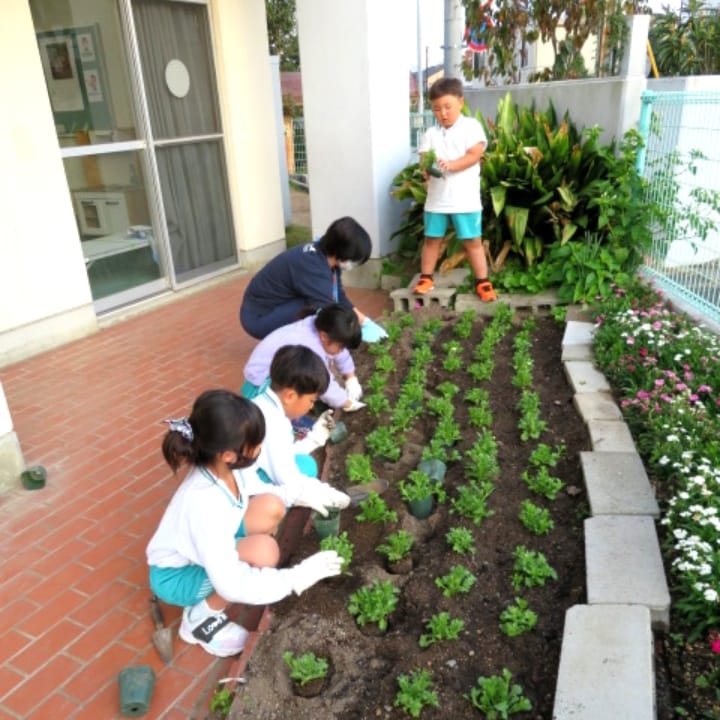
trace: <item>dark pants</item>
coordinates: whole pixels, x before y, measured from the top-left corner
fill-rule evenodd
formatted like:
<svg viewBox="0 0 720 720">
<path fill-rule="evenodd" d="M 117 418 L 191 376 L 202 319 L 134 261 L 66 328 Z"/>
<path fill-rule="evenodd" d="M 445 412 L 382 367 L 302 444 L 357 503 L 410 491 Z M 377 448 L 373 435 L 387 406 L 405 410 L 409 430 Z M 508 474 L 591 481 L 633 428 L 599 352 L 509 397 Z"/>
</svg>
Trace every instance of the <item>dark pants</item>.
<svg viewBox="0 0 720 720">
<path fill-rule="evenodd" d="M 243 302 L 240 309 L 240 322 L 243 328 L 248 334 L 257 339 L 263 339 L 275 329 L 294 322 L 298 320 L 300 311 L 308 307 L 307 301 L 297 298 L 277 306 L 270 311 L 263 310 L 259 311 L 254 309 L 250 303 Z"/>
</svg>

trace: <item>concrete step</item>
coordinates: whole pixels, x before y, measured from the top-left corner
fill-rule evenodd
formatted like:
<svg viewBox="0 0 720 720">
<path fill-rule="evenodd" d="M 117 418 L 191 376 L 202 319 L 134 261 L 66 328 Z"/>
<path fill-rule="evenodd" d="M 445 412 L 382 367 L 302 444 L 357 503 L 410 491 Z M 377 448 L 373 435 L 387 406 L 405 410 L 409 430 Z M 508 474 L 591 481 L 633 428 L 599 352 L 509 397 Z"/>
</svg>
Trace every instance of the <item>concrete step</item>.
<svg viewBox="0 0 720 720">
<path fill-rule="evenodd" d="M 641 605 L 649 609 L 653 626 L 666 632 L 669 627 L 670 596 L 666 580 L 660 549 L 653 518 L 644 516 L 624 516 L 602 515 L 584 520 L 587 592 L 588 605 Z"/>
<path fill-rule="evenodd" d="M 598 370 L 592 362 L 579 360 L 573 361 L 564 362 L 564 367 L 566 376 L 575 393 L 606 392 L 610 392 L 611 389 L 603 373 Z"/>
<path fill-rule="evenodd" d="M 593 420 L 618 421 L 622 421 L 622 414 L 617 406 L 611 393 L 607 392 L 595 392 L 593 393 L 578 393 L 574 394 L 573 401 L 576 408 L 586 424 Z"/>
<path fill-rule="evenodd" d="M 575 360 L 590 361 L 593 359 L 592 340 L 595 329 L 594 323 L 576 320 L 567 320 L 561 348 L 562 352 L 561 357 L 563 361 Z"/>
<path fill-rule="evenodd" d="M 592 516 L 605 515 L 644 515 L 659 518 L 659 508 L 642 461 L 636 452 L 590 452 L 584 451 L 579 455 Z"/>
<path fill-rule="evenodd" d="M 593 450 L 600 452 L 606 451 L 615 452 L 637 452 L 632 435 L 626 423 L 620 421 L 590 420 L 587 424 Z"/>
<path fill-rule="evenodd" d="M 645 607 L 626 605 L 575 605 L 566 612 L 565 623 L 552 720 L 656 720 L 653 666 L 653 649 L 650 614 Z"/>
</svg>

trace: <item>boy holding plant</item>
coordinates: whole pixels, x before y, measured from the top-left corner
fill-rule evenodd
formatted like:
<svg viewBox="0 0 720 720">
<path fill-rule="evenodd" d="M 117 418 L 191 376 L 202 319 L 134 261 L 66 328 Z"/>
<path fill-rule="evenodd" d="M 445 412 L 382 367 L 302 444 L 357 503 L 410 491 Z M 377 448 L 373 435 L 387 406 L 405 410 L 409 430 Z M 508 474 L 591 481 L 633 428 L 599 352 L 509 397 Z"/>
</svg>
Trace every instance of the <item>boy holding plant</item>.
<svg viewBox="0 0 720 720">
<path fill-rule="evenodd" d="M 487 261 L 481 238 L 480 160 L 488 142 L 481 124 L 475 119 L 461 115 L 464 100 L 461 80 L 454 78 L 441 78 L 432 85 L 429 92 L 431 108 L 439 126 L 429 128 L 424 134 L 418 150 L 422 167 L 424 154 L 433 152 L 440 171 L 437 175 L 424 171 L 428 184 L 424 213 L 425 237 L 422 249 L 420 279 L 413 290 L 416 294 L 424 295 L 434 288 L 433 274 L 441 251 L 441 243 L 448 229 L 448 220 L 452 220 L 458 239 L 463 241 L 468 260 L 474 274 L 476 292 L 483 302 L 496 300 L 496 294 L 488 277 Z"/>
</svg>

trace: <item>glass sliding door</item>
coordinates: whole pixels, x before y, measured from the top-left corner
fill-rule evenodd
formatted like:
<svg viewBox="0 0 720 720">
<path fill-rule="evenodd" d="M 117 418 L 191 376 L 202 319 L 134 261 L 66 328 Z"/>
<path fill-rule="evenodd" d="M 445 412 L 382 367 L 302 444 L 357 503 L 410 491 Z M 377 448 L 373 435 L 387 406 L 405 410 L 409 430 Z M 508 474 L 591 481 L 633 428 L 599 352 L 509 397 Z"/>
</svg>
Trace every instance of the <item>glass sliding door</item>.
<svg viewBox="0 0 720 720">
<path fill-rule="evenodd" d="M 38 47 L 71 197 L 92 295 L 98 311 L 120 306 L 169 287 L 155 225 L 153 207 L 148 198 L 150 166 L 130 76 L 123 25 L 117 0 L 74 0 L 67 2 L 52 0 L 30 0 Z"/>
<path fill-rule="evenodd" d="M 176 280 L 182 282 L 237 263 L 236 247 L 229 202 L 223 143 L 207 7 L 204 3 L 185 2 L 168 2 L 164 0 L 132 0 L 132 10 L 154 154 L 171 257 Z"/>
</svg>

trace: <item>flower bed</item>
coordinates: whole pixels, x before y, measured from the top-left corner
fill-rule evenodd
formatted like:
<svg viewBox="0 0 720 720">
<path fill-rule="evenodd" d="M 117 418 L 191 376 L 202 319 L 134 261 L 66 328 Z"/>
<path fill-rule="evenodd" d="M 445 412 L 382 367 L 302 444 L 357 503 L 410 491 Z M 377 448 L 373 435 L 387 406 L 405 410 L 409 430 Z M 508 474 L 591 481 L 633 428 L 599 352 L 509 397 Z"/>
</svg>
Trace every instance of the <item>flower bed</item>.
<svg viewBox="0 0 720 720">
<path fill-rule="evenodd" d="M 389 352 L 363 346 L 355 355 L 369 408 L 343 417 L 350 432 L 348 439 L 330 447 L 329 481 L 340 488 L 348 485 L 348 456 L 369 455 L 371 472 L 390 483 L 381 498 L 392 515 L 383 522 L 360 521 L 372 513 L 362 506 L 342 512 L 341 531 L 354 545 L 348 574 L 319 583 L 298 598 L 287 599 L 272 608 L 273 621 L 251 657 L 238 705 L 257 718 L 362 718 L 411 716 L 416 705 L 405 695 L 417 682 L 422 718 L 472 717 L 488 710 L 492 693 L 509 698 L 518 718 L 550 717 L 566 607 L 585 601 L 582 519 L 586 511 L 577 452 L 590 449 L 586 431 L 574 408 L 559 357 L 563 326 L 548 317 L 485 320 L 447 312 L 425 310 L 411 317 L 413 324 L 390 326 Z M 329 657 L 331 670 L 327 688 L 317 699 L 295 698 L 281 656 L 286 651 Z M 438 492 L 428 519 L 413 519 L 403 495 L 424 456 L 447 464 L 442 496 Z M 358 625 L 357 592 L 388 582 L 398 590 L 396 606 L 389 611 L 385 633 L 375 621 Z M 413 536 L 411 572 L 391 574 L 383 547 L 401 530 Z M 320 539 L 311 531 L 304 536 L 291 562 L 318 549 Z M 378 456 L 390 457 L 399 450 L 396 461 L 380 460 Z"/>
</svg>

